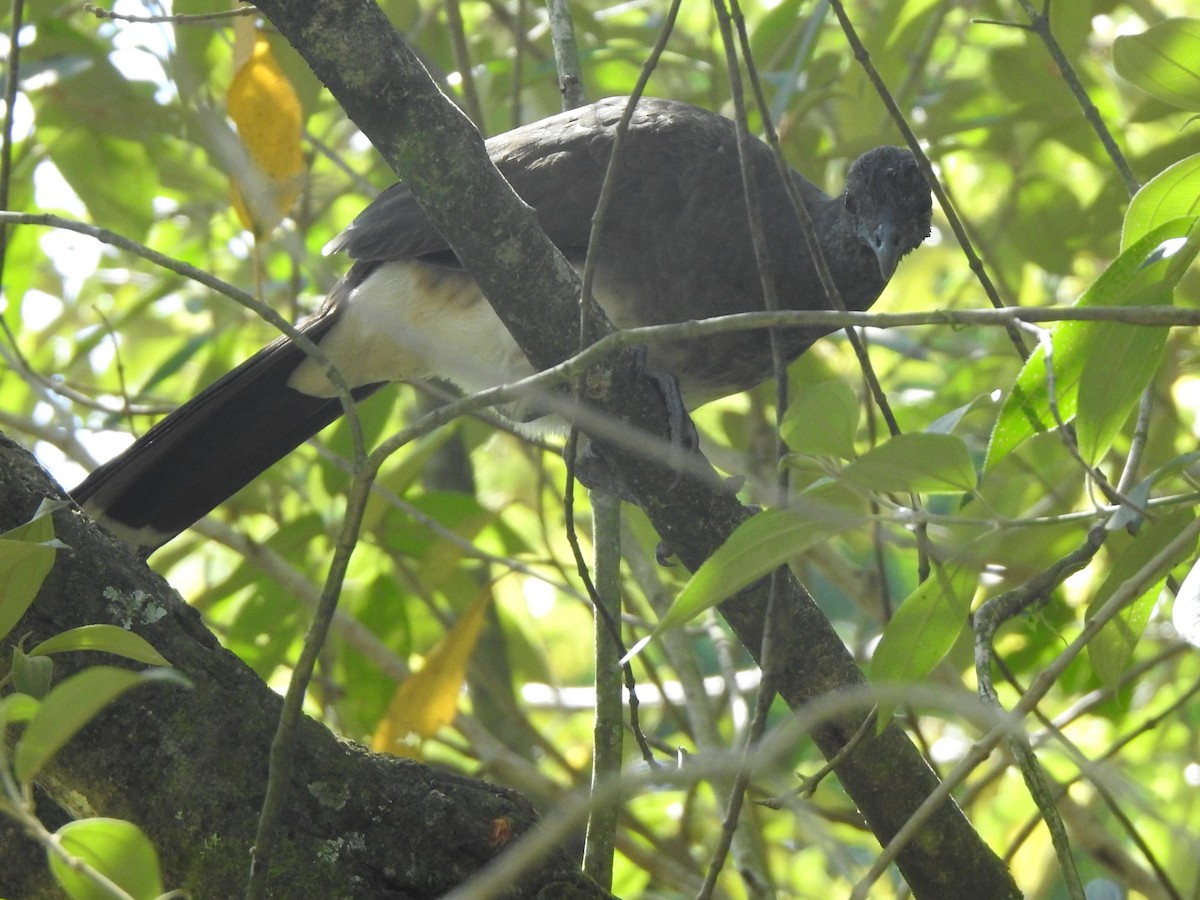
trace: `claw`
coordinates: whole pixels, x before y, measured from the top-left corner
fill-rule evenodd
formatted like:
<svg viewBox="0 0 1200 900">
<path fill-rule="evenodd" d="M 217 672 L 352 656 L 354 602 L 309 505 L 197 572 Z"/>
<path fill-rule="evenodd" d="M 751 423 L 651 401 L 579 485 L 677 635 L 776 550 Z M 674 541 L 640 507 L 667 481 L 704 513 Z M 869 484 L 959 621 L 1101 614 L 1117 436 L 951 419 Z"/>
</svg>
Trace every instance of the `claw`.
<svg viewBox="0 0 1200 900">
<path fill-rule="evenodd" d="M 697 450 L 699 443 L 698 433 L 688 414 L 677 377 L 670 373 L 649 370 L 646 366 L 646 349 L 639 346 L 636 350 L 637 364 L 641 373 L 653 382 L 666 408 L 669 445 L 668 463 L 675 472 L 671 488 L 678 486 L 683 458 Z"/>
</svg>

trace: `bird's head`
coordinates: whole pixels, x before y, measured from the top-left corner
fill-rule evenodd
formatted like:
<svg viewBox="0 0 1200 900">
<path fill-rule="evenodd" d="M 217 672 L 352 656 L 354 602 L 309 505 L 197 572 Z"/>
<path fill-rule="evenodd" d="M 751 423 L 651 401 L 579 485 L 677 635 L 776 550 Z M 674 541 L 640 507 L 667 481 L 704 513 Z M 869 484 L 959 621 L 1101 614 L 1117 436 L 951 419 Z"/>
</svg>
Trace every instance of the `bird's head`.
<svg viewBox="0 0 1200 900">
<path fill-rule="evenodd" d="M 929 188 L 912 153 L 902 148 L 883 146 L 867 151 L 855 161 L 848 172 L 845 190 L 841 198 L 855 236 L 870 249 L 876 258 L 883 281 L 888 282 L 902 256 L 920 245 L 931 233 L 931 197 Z"/>
</svg>

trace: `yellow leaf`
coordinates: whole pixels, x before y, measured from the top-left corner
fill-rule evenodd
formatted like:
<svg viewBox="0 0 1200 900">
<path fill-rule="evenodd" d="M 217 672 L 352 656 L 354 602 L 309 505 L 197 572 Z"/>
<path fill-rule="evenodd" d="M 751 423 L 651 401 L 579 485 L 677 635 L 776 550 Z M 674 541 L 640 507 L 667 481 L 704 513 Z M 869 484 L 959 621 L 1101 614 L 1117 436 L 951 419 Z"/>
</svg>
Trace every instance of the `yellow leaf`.
<svg viewBox="0 0 1200 900">
<path fill-rule="evenodd" d="M 457 702 L 465 676 L 467 664 L 477 642 L 491 594 L 485 591 L 470 607 L 427 657 L 423 668 L 399 685 L 384 716 L 378 725 L 372 741 L 373 749 L 401 756 L 418 758 L 420 742 L 434 735 L 438 729 L 452 721 L 457 708 Z"/>
<path fill-rule="evenodd" d="M 231 173 L 231 198 L 242 225 L 259 237 L 269 233 L 288 212 L 300 193 L 305 169 L 302 148 L 302 109 L 295 91 L 273 56 L 268 40 L 258 33 L 248 58 L 237 69 L 231 81 L 227 96 L 227 109 L 255 171 Z"/>
</svg>

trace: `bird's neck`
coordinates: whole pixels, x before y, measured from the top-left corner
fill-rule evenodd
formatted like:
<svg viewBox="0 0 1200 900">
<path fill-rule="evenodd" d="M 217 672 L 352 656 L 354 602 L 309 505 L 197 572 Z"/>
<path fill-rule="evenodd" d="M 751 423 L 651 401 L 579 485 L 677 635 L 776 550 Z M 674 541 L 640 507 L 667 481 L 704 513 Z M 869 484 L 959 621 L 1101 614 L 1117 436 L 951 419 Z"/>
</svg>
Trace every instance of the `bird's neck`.
<svg viewBox="0 0 1200 900">
<path fill-rule="evenodd" d="M 842 196 L 829 197 L 823 195 L 807 202 L 815 236 L 828 270 L 837 288 L 842 303 L 848 310 L 864 310 L 870 307 L 885 287 L 876 257 L 855 232 L 846 214 Z M 805 249 L 803 260 L 811 284 L 819 283 L 819 277 L 808 249 L 808 242 L 801 224 L 796 221 L 797 238 Z M 820 305 L 833 308 L 832 301 Z"/>
</svg>

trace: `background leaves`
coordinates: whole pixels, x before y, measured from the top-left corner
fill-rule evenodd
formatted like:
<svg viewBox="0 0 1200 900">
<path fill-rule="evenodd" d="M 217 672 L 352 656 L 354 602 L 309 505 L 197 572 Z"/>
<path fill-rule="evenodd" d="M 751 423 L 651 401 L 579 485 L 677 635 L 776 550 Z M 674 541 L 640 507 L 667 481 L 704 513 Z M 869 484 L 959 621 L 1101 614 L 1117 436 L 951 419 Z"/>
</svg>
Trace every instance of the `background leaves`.
<svg viewBox="0 0 1200 900">
<path fill-rule="evenodd" d="M 627 517 L 627 645 L 665 621 L 678 625 L 638 655 L 639 680 L 661 686 L 660 700 L 643 704 L 643 722 L 658 745 L 722 754 L 741 740 L 743 687 L 753 671 L 708 607 L 784 560 L 801 575 L 848 644 L 876 677 L 924 678 L 953 698 L 972 696 L 968 608 L 1026 585 L 1079 546 L 1092 526 L 1108 523 L 1102 554 L 997 634 L 1002 699 L 1011 706 L 1128 571 L 1175 535 L 1194 504 L 1200 392 L 1193 332 L 1078 323 L 1053 328 L 1055 399 L 1083 457 L 1115 483 L 1136 453 L 1119 521 L 1050 414 L 1043 349 L 1024 362 L 1002 329 L 929 326 L 863 332 L 901 436 L 891 439 L 843 337 L 830 335 L 791 368 L 792 403 L 783 420 L 793 510 L 779 502 L 770 387 L 703 407 L 695 417 L 711 459 L 739 478 L 744 499 L 768 507 L 680 596 L 682 573 L 650 565 L 658 540 L 635 511 Z M 1052 3 L 1052 34 L 1143 187 L 1133 200 L 1036 33 L 993 23 L 1021 19 L 1015 4 L 893 0 L 847 5 L 868 50 L 950 191 L 1005 304 L 1197 305 L 1192 244 L 1163 243 L 1187 237 L 1196 212 L 1197 29 L 1185 2 Z M 547 809 L 588 771 L 592 627 L 562 535 L 564 471 L 556 455 L 472 419 L 399 452 L 384 469 L 310 709 L 350 738 L 368 742 L 408 673 L 425 665 L 470 610 L 487 607 L 457 702 L 455 722 L 422 745 L 427 760 L 516 784 Z M 307 177 L 289 219 L 254 252 L 229 201 L 224 98 L 236 72 L 230 25 L 215 23 L 168 26 L 100 20 L 79 10 L 32 4 L 24 48 L 11 206 L 85 217 L 258 292 L 291 317 L 313 308 L 345 265 L 319 250 L 392 177 L 286 45 L 266 36 L 300 106 Z M 0 367 L 0 427 L 29 443 L 66 484 L 275 335 L 241 308 L 119 251 L 28 227 L 9 232 L 4 316 L 16 336 Z M 1027 721 L 1048 771 L 1077 806 L 1076 848 L 1086 879 L 1160 890 L 1158 871 L 1185 897 L 1200 878 L 1200 846 L 1190 825 L 1196 723 L 1181 709 L 1200 676 L 1200 663 L 1170 629 L 1171 593 L 1191 562 L 1183 558 L 1099 637 L 1039 707 L 1049 725 Z M 240 493 L 208 524 L 162 550 L 153 561 L 193 602 L 226 644 L 273 684 L 288 674 L 328 557 L 346 483 L 347 432 L 340 423 Z M 902 142 L 824 4 L 746 5 L 746 23 L 788 159 L 825 190 L 840 191 L 847 163 L 869 145 Z M 383 5 L 455 97 L 473 77 L 489 134 L 559 108 L 540 11 L 483 3 L 462 3 L 470 66 L 457 62 L 442 7 L 390 0 Z M 662 789 L 630 802 L 615 889 L 626 895 L 688 895 L 717 833 L 722 797 Z M 785 890 L 809 885 L 844 894 L 875 846 L 851 825 L 855 811 L 832 781 L 800 813 L 755 810 L 762 869 Z M 1057 883 L 1029 796 L 1000 768 L 979 772 L 960 798 L 971 821 L 1012 863 L 1024 886 Z M 657 6 L 574 4 L 589 96 L 628 92 L 662 19 Z M 939 211 L 934 240 L 904 261 L 877 309 L 887 312 L 986 307 L 989 302 Z M 728 88 L 710 9 L 688 4 L 648 91 L 728 112 Z M 917 707 L 907 720 L 943 770 L 960 760 L 975 732 L 965 718 Z M 362 406 L 368 437 L 391 434 L 424 403 L 409 389 L 382 391 Z M 777 772 L 755 773 L 755 794 L 781 797 L 820 762 L 812 746 L 798 742 Z M 1059 735 L 1103 766 L 1129 826 L 1101 806 L 1087 766 Z M 0 604 L 32 599 L 37 573 L 8 579 Z M 42 568 L 54 550 L 26 536 L 13 541 Z M 720 879 L 730 897 L 746 894 L 734 865 Z M 179 0 L 175 13 L 212 13 L 213 2 Z M 1181 624 L 1194 621 L 1194 591 L 1176 609 Z M 1154 854 L 1154 864 L 1135 854 L 1128 826 Z"/>
</svg>

